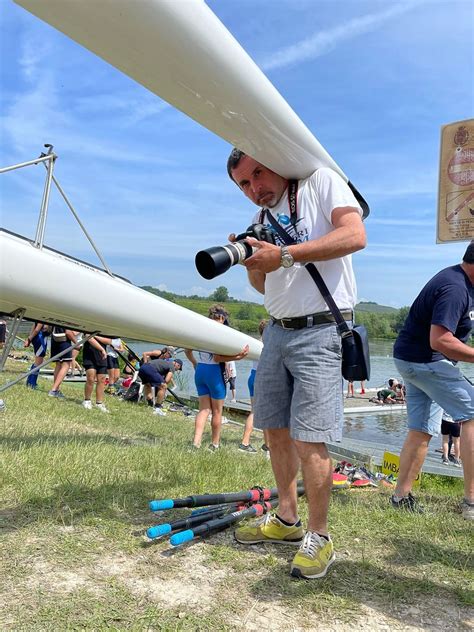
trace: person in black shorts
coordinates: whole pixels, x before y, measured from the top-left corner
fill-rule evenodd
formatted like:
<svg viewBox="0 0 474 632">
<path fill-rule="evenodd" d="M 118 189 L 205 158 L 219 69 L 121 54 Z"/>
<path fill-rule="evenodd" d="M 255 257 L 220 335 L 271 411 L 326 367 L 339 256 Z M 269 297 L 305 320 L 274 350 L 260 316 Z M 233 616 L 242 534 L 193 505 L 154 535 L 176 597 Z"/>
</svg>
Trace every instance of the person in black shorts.
<svg viewBox="0 0 474 632">
<path fill-rule="evenodd" d="M 452 417 L 445 411 L 443 411 L 441 424 L 442 446 L 442 461 L 445 465 L 451 463 L 457 467 L 461 467 L 460 451 L 461 424 L 454 422 Z M 453 453 L 451 455 L 451 444 Z"/>
<path fill-rule="evenodd" d="M 51 358 L 63 351 L 70 350 L 59 358 L 56 362 L 55 370 L 53 378 L 53 386 L 48 394 L 50 397 L 65 398 L 60 389 L 62 382 L 70 369 L 73 359 L 71 346 L 76 344 L 76 338 L 73 331 L 59 326 L 54 326 L 51 335 Z"/>
<path fill-rule="evenodd" d="M 83 350 L 83 365 L 86 372 L 86 382 L 84 392 L 84 400 L 82 404 L 85 409 L 92 410 L 92 405 L 91 396 L 96 382 L 96 407 L 100 410 L 105 413 L 109 412 L 104 403 L 105 380 L 107 375 L 107 354 L 106 349 L 107 345 L 111 345 L 118 350 L 122 348 L 120 339 L 113 339 L 100 336 L 94 336 L 84 343 Z"/>
<path fill-rule="evenodd" d="M 3 349 L 5 343 L 6 337 L 6 321 L 2 319 L 0 319 L 0 350 Z"/>
<path fill-rule="evenodd" d="M 162 410 L 161 406 L 166 394 L 167 387 L 173 377 L 173 373 L 177 370 L 182 370 L 182 362 L 180 359 L 168 360 L 157 359 L 148 361 L 140 367 L 138 375 L 145 388 L 145 396 L 148 404 L 153 407 L 153 388 L 157 389 L 154 413 L 163 416 L 167 414 Z"/>
<path fill-rule="evenodd" d="M 112 345 L 107 345 L 106 351 L 107 353 L 107 364 L 108 382 L 108 386 L 106 390 L 107 393 L 114 393 L 116 384 L 120 377 L 120 369 L 118 357 L 118 353 L 117 352 Z"/>
</svg>

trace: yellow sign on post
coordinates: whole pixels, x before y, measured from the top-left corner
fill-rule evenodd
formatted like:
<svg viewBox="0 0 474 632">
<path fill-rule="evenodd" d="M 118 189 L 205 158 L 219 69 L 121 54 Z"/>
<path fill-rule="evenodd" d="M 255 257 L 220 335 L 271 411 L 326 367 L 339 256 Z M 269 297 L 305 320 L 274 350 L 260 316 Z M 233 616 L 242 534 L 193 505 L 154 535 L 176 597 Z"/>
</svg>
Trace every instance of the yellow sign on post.
<svg viewBox="0 0 474 632">
<path fill-rule="evenodd" d="M 399 470 L 400 464 L 400 456 L 396 454 L 388 452 L 385 452 L 383 456 L 382 465 L 382 473 L 388 475 L 393 475 L 394 477 L 398 477 Z M 421 471 L 415 480 L 413 486 L 419 486 L 421 481 Z"/>
<path fill-rule="evenodd" d="M 474 236 L 474 118 L 442 126 L 441 133 L 440 163 L 438 205 L 437 243 L 471 240 Z"/>
</svg>

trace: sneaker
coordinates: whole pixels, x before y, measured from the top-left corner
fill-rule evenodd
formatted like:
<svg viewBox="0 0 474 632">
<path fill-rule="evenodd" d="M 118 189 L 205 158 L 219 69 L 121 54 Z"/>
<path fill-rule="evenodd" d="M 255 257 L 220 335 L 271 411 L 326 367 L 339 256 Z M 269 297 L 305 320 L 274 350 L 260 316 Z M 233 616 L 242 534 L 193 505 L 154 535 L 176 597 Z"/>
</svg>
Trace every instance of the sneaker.
<svg viewBox="0 0 474 632">
<path fill-rule="evenodd" d="M 257 452 L 257 450 L 251 445 L 246 445 L 242 443 L 239 446 L 239 451 L 245 452 L 249 454 L 256 454 Z"/>
<path fill-rule="evenodd" d="M 160 407 L 156 407 L 155 409 L 154 407 L 153 414 L 155 415 L 166 416 L 166 412 Z"/>
<path fill-rule="evenodd" d="M 395 495 L 392 495 L 391 499 L 391 503 L 392 507 L 397 509 L 401 509 L 415 513 L 424 513 L 424 509 L 410 492 L 407 496 L 403 497 L 398 500 L 395 499 Z"/>
<path fill-rule="evenodd" d="M 291 564 L 291 575 L 294 577 L 310 579 L 321 578 L 325 576 L 329 567 L 335 561 L 335 555 L 332 541 L 325 538 L 314 532 L 307 532 L 302 543 Z"/>
<path fill-rule="evenodd" d="M 90 410 L 92 409 L 92 402 L 89 400 L 84 400 L 82 403 L 82 405 L 85 409 Z"/>
<path fill-rule="evenodd" d="M 265 458 L 268 460 L 271 458 L 270 455 L 270 450 L 268 446 L 264 443 L 261 447 L 261 450 Z"/>
<path fill-rule="evenodd" d="M 220 446 L 211 443 L 208 447 L 208 451 L 209 450 L 212 452 L 214 452 L 218 450 Z"/>
<path fill-rule="evenodd" d="M 223 416 L 221 421 L 222 425 L 225 425 L 229 423 L 229 420 L 224 416 Z"/>
<path fill-rule="evenodd" d="M 106 407 L 104 403 L 100 402 L 102 403 L 97 403 L 96 406 L 100 411 L 105 413 L 109 413 L 109 411 Z"/>
<path fill-rule="evenodd" d="M 237 400 L 236 399 L 232 399 L 231 398 L 230 403 L 237 403 Z"/>
<path fill-rule="evenodd" d="M 237 528 L 234 533 L 235 540 L 243 544 L 255 544 L 264 542 L 288 544 L 300 544 L 304 536 L 304 531 L 299 520 L 295 525 L 289 526 L 282 523 L 276 515 L 268 514 L 267 515 L 250 524 Z"/>
<path fill-rule="evenodd" d="M 462 467 L 462 463 L 460 459 L 453 457 L 454 458 L 450 459 L 452 465 L 453 465 L 456 467 Z"/>
<path fill-rule="evenodd" d="M 465 499 L 464 499 L 461 504 L 462 514 L 464 519 L 469 520 L 474 520 L 474 503 L 470 503 Z"/>
<path fill-rule="evenodd" d="M 442 463 L 447 465 L 451 462 L 450 461 L 447 457 L 443 456 L 442 459 Z"/>
<path fill-rule="evenodd" d="M 60 390 L 54 391 L 56 390 L 51 390 L 48 392 L 48 396 L 61 399 L 66 397 L 64 395 Z"/>
</svg>

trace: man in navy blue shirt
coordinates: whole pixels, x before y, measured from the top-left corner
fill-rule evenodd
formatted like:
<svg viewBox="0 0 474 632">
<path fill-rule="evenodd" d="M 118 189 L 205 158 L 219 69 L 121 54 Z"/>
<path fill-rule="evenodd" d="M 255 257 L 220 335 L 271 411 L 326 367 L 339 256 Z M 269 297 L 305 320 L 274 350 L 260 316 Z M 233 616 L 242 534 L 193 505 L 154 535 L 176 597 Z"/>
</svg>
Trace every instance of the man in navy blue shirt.
<svg viewBox="0 0 474 632">
<path fill-rule="evenodd" d="M 400 456 L 400 469 L 395 492 L 391 500 L 392 506 L 413 511 L 423 511 L 411 493 L 412 485 L 422 467 L 431 438 L 439 434 L 443 409 L 452 416 L 453 420 L 462 424 L 461 441 L 461 456 L 464 472 L 465 497 L 463 503 L 463 516 L 471 521 L 474 517 L 474 386 L 455 365 L 459 361 L 474 363 L 474 348 L 468 344 L 474 322 L 474 239 L 468 247 L 461 264 L 443 269 L 427 283 L 414 302 L 394 346 L 395 363 L 406 384 L 406 394 L 409 431 Z"/>
</svg>

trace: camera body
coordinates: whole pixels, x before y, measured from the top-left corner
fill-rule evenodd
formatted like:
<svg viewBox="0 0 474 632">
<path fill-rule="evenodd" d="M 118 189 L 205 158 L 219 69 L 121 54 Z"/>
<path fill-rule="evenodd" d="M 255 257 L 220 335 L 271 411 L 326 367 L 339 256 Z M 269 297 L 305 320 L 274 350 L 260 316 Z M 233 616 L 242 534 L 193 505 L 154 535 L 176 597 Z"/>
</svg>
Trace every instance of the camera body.
<svg viewBox="0 0 474 632">
<path fill-rule="evenodd" d="M 272 244 L 276 244 L 274 233 L 271 229 L 262 224 L 257 223 L 249 226 L 245 232 L 240 234 L 236 236 L 236 241 L 242 241 L 249 237 L 255 238 L 259 241 L 264 241 Z"/>
<path fill-rule="evenodd" d="M 249 226 L 245 232 L 238 235 L 235 242 L 225 245 L 227 246 L 214 247 L 198 252 L 195 258 L 195 264 L 200 275 L 209 280 L 225 272 L 235 264 L 243 262 L 253 254 L 254 250 L 251 245 L 246 242 L 246 238 L 250 237 L 273 244 L 276 244 L 275 239 L 274 232 L 262 224 L 257 223 Z"/>
</svg>

